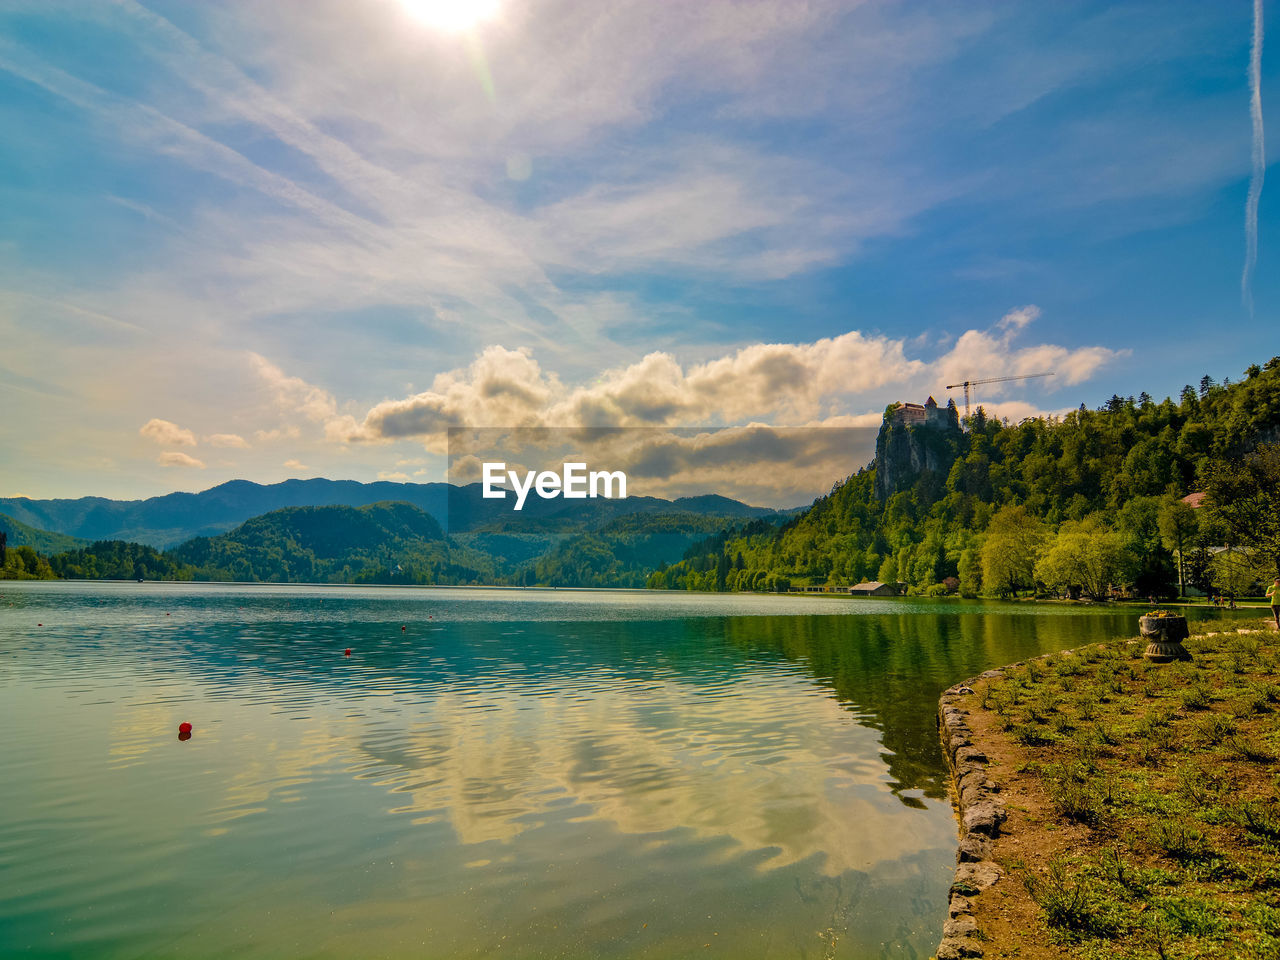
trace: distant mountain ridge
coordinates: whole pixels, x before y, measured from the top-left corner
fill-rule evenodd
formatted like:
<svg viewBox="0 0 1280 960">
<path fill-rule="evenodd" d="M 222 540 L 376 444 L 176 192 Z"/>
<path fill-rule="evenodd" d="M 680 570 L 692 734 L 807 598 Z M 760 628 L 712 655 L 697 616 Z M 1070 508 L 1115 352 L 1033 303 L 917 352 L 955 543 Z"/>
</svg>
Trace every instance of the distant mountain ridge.
<svg viewBox="0 0 1280 960">
<path fill-rule="evenodd" d="M 557 525 L 553 518 L 534 521 L 541 529 L 524 533 L 482 532 L 447 537 L 434 517 L 408 502 L 387 501 L 354 508 L 340 505 L 282 508 L 250 519 L 231 531 L 212 537 L 198 537 L 163 552 L 149 546 L 120 540 L 100 541 L 49 557 L 50 574 L 70 579 L 131 579 L 239 581 L 244 582 L 539 585 L 581 587 L 642 587 L 650 569 L 677 560 L 690 546 L 734 520 L 728 516 L 639 509 L 591 527 Z M 783 520 L 781 513 L 749 521 L 763 527 Z"/>
<path fill-rule="evenodd" d="M 307 506 L 364 506 L 374 502 L 396 500 L 410 502 L 435 516 L 447 501 L 446 484 L 367 483 L 316 478 L 265 485 L 236 479 L 197 493 L 177 492 L 144 500 L 122 501 L 99 497 L 42 500 L 0 498 L 0 510 L 19 521 L 38 528 L 90 540 L 126 540 L 163 548 L 200 536 L 211 536 L 231 529 L 253 517 L 286 507 Z"/>
<path fill-rule="evenodd" d="M 539 526 L 578 529 L 628 514 L 643 512 L 680 512 L 746 519 L 774 514 L 773 510 L 714 495 L 667 500 L 653 497 L 632 497 L 616 500 L 567 501 L 530 498 L 521 514 L 513 514 L 508 501 L 482 498 L 480 484 L 457 486 L 445 483 L 364 482 L 315 478 L 266 485 L 244 480 L 229 481 L 198 493 L 178 492 L 142 500 L 124 501 L 98 497 L 39 500 L 24 498 L 0 498 L 0 511 L 26 526 L 87 541 L 118 540 L 133 541 L 162 549 L 184 543 L 192 538 L 225 533 L 253 518 L 282 508 L 333 506 L 361 507 L 388 501 L 406 502 L 428 513 L 450 534 L 487 527 L 505 532 Z"/>
</svg>

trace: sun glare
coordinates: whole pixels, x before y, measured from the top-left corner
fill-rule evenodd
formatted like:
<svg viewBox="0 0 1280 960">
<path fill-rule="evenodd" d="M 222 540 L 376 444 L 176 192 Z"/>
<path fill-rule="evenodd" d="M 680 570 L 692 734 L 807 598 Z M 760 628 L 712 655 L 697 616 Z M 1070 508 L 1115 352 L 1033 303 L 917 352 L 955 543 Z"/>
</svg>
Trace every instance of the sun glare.
<svg viewBox="0 0 1280 960">
<path fill-rule="evenodd" d="M 498 10 L 500 0 L 400 0 L 410 14 L 428 26 L 442 31 L 459 32 L 468 30 L 491 18 Z"/>
</svg>

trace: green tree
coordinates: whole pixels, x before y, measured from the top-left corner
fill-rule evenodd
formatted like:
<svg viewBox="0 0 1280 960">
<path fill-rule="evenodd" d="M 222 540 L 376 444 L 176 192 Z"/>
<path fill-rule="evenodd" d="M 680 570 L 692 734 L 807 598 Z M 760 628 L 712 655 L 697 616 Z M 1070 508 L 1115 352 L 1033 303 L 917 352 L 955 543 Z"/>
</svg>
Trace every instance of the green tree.
<svg viewBox="0 0 1280 960">
<path fill-rule="evenodd" d="M 1002 596 L 1016 595 L 1017 590 L 1034 586 L 1035 565 L 1043 548 L 1046 532 L 1044 523 L 1030 514 L 1023 505 L 1003 507 L 992 517 L 981 552 L 983 583 Z"/>
<path fill-rule="evenodd" d="M 877 574 L 877 578 L 879 582 L 890 583 L 894 583 L 898 581 L 898 564 L 895 557 L 889 555 L 882 563 Z"/>
<path fill-rule="evenodd" d="M 959 576 L 959 591 L 963 597 L 977 597 L 982 591 L 982 567 L 980 551 L 974 548 L 970 548 L 963 551 L 959 560 L 958 568 Z"/>
<path fill-rule="evenodd" d="M 1140 596 L 1166 596 L 1172 594 L 1177 577 L 1173 555 L 1163 546 L 1159 524 L 1161 498 L 1154 496 L 1135 496 L 1125 501 L 1119 510 L 1115 512 L 1115 528 L 1123 543 L 1123 569 L 1116 574 L 1116 579 L 1130 583 Z"/>
<path fill-rule="evenodd" d="M 1198 529 L 1195 511 L 1186 503 L 1171 494 L 1160 504 L 1158 520 L 1160 534 L 1165 546 L 1175 553 L 1177 561 L 1179 597 L 1185 595 L 1186 577 L 1185 555 Z"/>
<path fill-rule="evenodd" d="M 1035 567 L 1035 577 L 1047 585 L 1066 589 L 1073 598 L 1083 594 L 1095 598 L 1103 598 L 1120 573 L 1124 559 L 1124 546 L 1119 534 L 1107 527 L 1096 514 L 1080 521 L 1066 521 L 1050 541 Z"/>
<path fill-rule="evenodd" d="M 1237 380 L 1206 385 L 1205 396 L 1190 385 L 1179 399 L 1130 399 L 1119 394 L 1097 411 L 1083 405 L 1060 417 L 1031 418 L 1011 426 L 979 412 L 967 421 L 968 430 L 936 438 L 884 425 L 885 455 L 833 487 L 830 493 L 784 523 L 713 542 L 673 566 L 664 581 L 681 586 L 687 573 L 712 571 L 719 554 L 740 552 L 752 576 L 736 580 L 736 589 L 763 589 L 759 581 L 772 573 L 808 583 L 871 579 L 908 581 L 917 592 L 956 575 L 964 592 L 1009 593 L 1033 583 L 1024 563 L 1018 587 L 982 575 L 1000 565 L 1003 536 L 983 537 L 996 513 L 1016 503 L 1048 529 L 1101 512 L 1123 541 L 1125 559 L 1117 579 L 1144 594 L 1163 594 L 1210 580 L 1209 547 L 1230 543 L 1246 546 L 1240 536 L 1213 533 L 1205 510 L 1196 510 L 1197 528 L 1179 550 L 1164 504 L 1186 490 L 1204 489 L 1213 464 L 1251 449 L 1263 438 L 1280 436 L 1280 359 L 1274 358 Z M 959 567 L 967 550 L 972 552 L 963 575 Z M 1181 572 L 1173 552 L 1181 553 Z"/>
<path fill-rule="evenodd" d="M 28 580 L 33 579 L 56 579 L 57 575 L 45 558 L 36 553 L 32 547 L 25 545 L 15 547 L 8 547 L 3 564 L 0 567 L 0 579 Z"/>
<path fill-rule="evenodd" d="M 1262 576 L 1253 555 L 1244 551 L 1227 549 L 1213 556 L 1210 562 L 1212 580 L 1220 591 L 1234 597 L 1241 597 L 1253 592 Z"/>
<path fill-rule="evenodd" d="M 1215 462 L 1208 469 L 1205 505 L 1211 521 L 1223 531 L 1228 546 L 1244 548 L 1254 557 L 1259 568 L 1268 576 L 1280 577 L 1280 444 L 1264 444 L 1245 457 Z"/>
</svg>

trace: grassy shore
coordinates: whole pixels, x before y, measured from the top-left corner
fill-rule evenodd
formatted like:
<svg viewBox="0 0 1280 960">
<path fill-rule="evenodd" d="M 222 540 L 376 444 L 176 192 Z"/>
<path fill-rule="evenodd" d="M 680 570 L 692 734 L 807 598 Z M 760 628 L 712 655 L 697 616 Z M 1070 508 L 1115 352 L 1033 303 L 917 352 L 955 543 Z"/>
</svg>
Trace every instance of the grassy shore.
<svg viewBox="0 0 1280 960">
<path fill-rule="evenodd" d="M 1280 958 L 1280 643 L 1268 620 L 1233 622 L 1228 633 L 1195 635 L 1186 643 L 1194 662 L 1156 665 L 1142 659 L 1145 642 L 1107 642 L 1031 661 L 976 684 L 967 700 L 976 745 L 987 755 L 989 776 L 999 784 L 1010 816 L 992 854 L 1006 877 L 976 911 L 986 956 L 1148 958 L 1197 957 Z"/>
</svg>

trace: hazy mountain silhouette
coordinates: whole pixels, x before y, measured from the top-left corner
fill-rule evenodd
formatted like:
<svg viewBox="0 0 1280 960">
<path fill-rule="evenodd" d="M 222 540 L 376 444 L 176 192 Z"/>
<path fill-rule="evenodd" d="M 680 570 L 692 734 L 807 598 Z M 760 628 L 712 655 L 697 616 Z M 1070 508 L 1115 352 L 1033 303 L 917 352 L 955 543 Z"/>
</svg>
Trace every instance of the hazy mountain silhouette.
<svg viewBox="0 0 1280 960">
<path fill-rule="evenodd" d="M 430 514 L 450 534 L 486 529 L 505 532 L 548 530 L 565 533 L 602 523 L 627 514 L 642 512 L 680 512 L 738 518 L 769 515 L 775 512 L 716 495 L 682 498 L 672 501 L 651 497 L 632 497 L 616 500 L 573 500 L 528 498 L 521 513 L 512 512 L 511 500 L 483 499 L 480 484 L 456 486 L 444 483 L 363 482 L 317 478 L 264 485 L 244 480 L 229 481 L 198 493 L 174 493 L 142 500 L 124 501 L 98 497 L 39 500 L 0 497 L 0 510 L 22 525 L 92 541 L 125 539 L 165 549 L 196 537 L 222 534 L 257 516 L 287 507 L 332 506 L 358 507 L 386 501 L 406 502 Z"/>
</svg>

